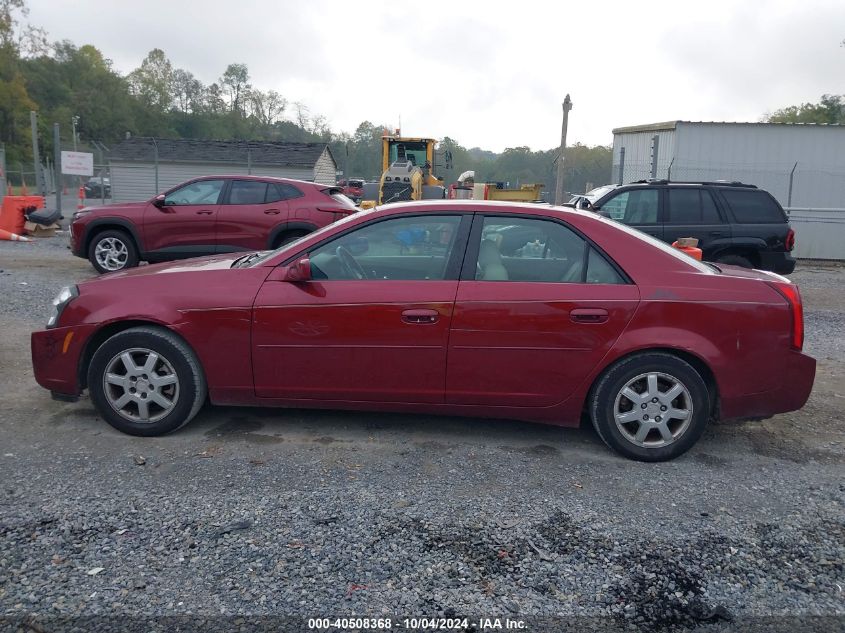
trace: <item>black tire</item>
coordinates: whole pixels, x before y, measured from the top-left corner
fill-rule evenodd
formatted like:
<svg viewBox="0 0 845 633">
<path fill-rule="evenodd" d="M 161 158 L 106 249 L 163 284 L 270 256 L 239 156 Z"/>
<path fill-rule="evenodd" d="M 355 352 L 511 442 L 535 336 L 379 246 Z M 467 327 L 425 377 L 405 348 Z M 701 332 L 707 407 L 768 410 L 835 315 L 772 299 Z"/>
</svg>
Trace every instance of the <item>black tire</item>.
<svg viewBox="0 0 845 633">
<path fill-rule="evenodd" d="M 594 426 L 599 436 L 610 448 L 626 457 L 639 461 L 654 462 L 671 460 L 681 455 L 691 448 L 701 436 L 711 415 L 710 398 L 707 385 L 695 368 L 685 361 L 671 354 L 660 352 L 646 352 L 623 359 L 605 371 L 595 385 L 588 403 L 589 411 Z M 681 384 L 686 390 L 674 399 L 671 406 L 684 400 L 685 406 L 693 405 L 686 428 L 682 420 L 670 419 L 668 424 L 663 424 L 673 433 L 679 434 L 667 443 L 661 431 L 656 428 L 647 431 L 642 445 L 636 444 L 636 438 L 629 437 L 633 432 L 652 425 L 659 419 L 662 402 L 638 404 L 622 395 L 622 390 L 631 380 L 650 373 L 661 376 L 659 380 L 663 382 L 667 376 Z M 616 424 L 617 397 L 621 406 L 630 404 L 629 413 L 637 412 L 636 419 L 620 425 Z M 652 421 L 644 423 L 640 421 L 638 406 L 652 413 Z M 666 394 L 670 389 L 661 390 L 658 383 L 658 390 Z M 635 390 L 637 394 L 646 393 Z"/>
<path fill-rule="evenodd" d="M 125 330 L 107 339 L 94 353 L 88 368 L 87 379 L 91 400 L 102 417 L 113 427 L 127 434 L 138 436 L 158 436 L 177 430 L 189 422 L 197 413 L 205 401 L 207 390 L 204 373 L 196 355 L 184 341 L 170 331 L 160 328 L 143 326 Z M 172 408 L 158 420 L 145 422 L 133 419 L 132 410 L 140 415 L 140 408 L 131 402 L 119 412 L 112 404 L 122 387 L 106 387 L 105 378 L 108 367 L 129 350 L 136 350 L 133 357 L 138 359 L 139 350 L 154 352 L 163 363 L 167 363 L 176 379 L 174 383 L 177 387 Z M 168 388 L 152 386 L 146 388 L 154 390 Z M 152 419 L 153 408 L 149 407 L 148 415 Z M 147 405 L 154 404 L 151 398 Z M 170 373 L 159 377 L 170 377 Z"/>
<path fill-rule="evenodd" d="M 747 258 L 741 255 L 727 254 L 719 257 L 715 260 L 719 263 L 738 266 L 750 269 L 754 267 L 751 261 Z"/>
<path fill-rule="evenodd" d="M 117 229 L 108 229 L 97 234 L 92 238 L 88 248 L 88 258 L 94 268 L 100 273 L 106 273 L 133 267 L 137 266 L 139 261 L 137 248 L 133 239 L 127 232 Z M 116 262 L 114 267 L 110 267 L 100 262 L 97 255 L 98 245 L 105 244 L 110 239 L 112 244 L 120 244 L 125 251 L 125 256 L 121 252 L 120 258 L 112 261 Z"/>
<path fill-rule="evenodd" d="M 283 233 L 276 238 L 273 244 L 273 249 L 275 249 L 292 242 L 308 234 L 308 231 L 300 230 L 294 230 Z"/>
</svg>

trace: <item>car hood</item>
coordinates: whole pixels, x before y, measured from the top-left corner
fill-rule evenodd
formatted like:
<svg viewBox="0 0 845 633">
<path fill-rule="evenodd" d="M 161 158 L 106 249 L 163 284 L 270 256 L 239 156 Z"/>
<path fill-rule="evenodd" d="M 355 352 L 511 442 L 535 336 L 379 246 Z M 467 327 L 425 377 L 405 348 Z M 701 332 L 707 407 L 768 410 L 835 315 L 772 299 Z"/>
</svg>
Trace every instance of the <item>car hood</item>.
<svg viewBox="0 0 845 633">
<path fill-rule="evenodd" d="M 236 259 L 248 253 L 231 253 L 227 254 L 214 255 L 183 260 L 179 260 L 149 265 L 144 265 L 134 268 L 105 274 L 82 283 L 96 283 L 100 281 L 115 280 L 123 278 L 170 274 L 175 273 L 198 273 L 213 270 L 228 269 Z"/>
<path fill-rule="evenodd" d="M 142 202 L 128 202 L 103 205 L 96 205 L 87 206 L 79 210 L 103 215 L 108 214 L 113 214 L 117 212 L 123 213 L 130 212 L 141 212 L 148 204 L 148 202 L 144 201 Z"/>
</svg>

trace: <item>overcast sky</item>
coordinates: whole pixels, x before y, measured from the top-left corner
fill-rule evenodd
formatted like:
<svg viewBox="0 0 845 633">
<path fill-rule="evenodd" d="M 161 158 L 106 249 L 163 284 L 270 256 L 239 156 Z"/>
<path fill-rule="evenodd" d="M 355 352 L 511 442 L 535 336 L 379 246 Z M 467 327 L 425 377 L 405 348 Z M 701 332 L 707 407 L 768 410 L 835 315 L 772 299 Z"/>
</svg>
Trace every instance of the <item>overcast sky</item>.
<svg viewBox="0 0 845 633">
<path fill-rule="evenodd" d="M 143 0 L 29 0 L 31 24 L 46 28 L 51 40 L 68 39 L 79 45 L 94 44 L 124 74 L 136 68 L 151 48 L 162 48 L 175 66 L 191 71 L 206 84 L 216 81 L 230 62 L 247 63 L 254 87 L 279 90 L 290 102 L 303 101 L 313 114 L 326 115 L 334 131 L 353 131 L 361 121 L 398 125 L 406 135 L 452 137 L 465 146 L 499 151 L 520 144 L 543 150 L 559 144 L 562 100 L 568 91 L 574 104 L 569 123 L 569 143 L 610 144 L 614 127 L 671 120 L 758 121 L 768 111 L 845 92 L 845 2 L 838 0 L 663 2 L 600 1 L 418 2 L 221 0 Z"/>
</svg>

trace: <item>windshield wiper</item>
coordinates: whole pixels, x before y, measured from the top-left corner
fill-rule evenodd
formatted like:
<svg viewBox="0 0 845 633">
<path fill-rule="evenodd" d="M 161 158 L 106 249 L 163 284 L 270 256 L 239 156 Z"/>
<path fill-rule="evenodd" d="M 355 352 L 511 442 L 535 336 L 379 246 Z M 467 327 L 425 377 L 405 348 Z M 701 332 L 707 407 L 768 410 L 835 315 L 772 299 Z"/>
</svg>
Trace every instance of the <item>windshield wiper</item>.
<svg viewBox="0 0 845 633">
<path fill-rule="evenodd" d="M 254 252 L 242 256 L 234 260 L 230 266 L 230 268 L 240 267 L 244 267 L 257 258 L 261 255 L 261 252 Z"/>
</svg>

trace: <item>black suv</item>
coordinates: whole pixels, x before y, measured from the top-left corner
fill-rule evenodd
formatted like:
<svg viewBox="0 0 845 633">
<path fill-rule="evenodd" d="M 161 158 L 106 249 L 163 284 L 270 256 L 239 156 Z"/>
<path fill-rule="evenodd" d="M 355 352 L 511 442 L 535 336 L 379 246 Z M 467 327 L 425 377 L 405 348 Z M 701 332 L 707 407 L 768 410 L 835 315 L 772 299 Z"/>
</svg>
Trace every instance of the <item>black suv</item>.
<svg viewBox="0 0 845 633">
<path fill-rule="evenodd" d="M 793 273 L 796 261 L 790 254 L 794 246 L 794 232 L 782 207 L 771 194 L 754 186 L 736 182 L 678 182 L 663 180 L 646 180 L 619 186 L 605 186 L 573 199 L 567 204 L 579 208 L 593 210 L 670 243 L 681 237 L 697 237 L 705 260 L 771 271 L 782 274 Z"/>
</svg>

